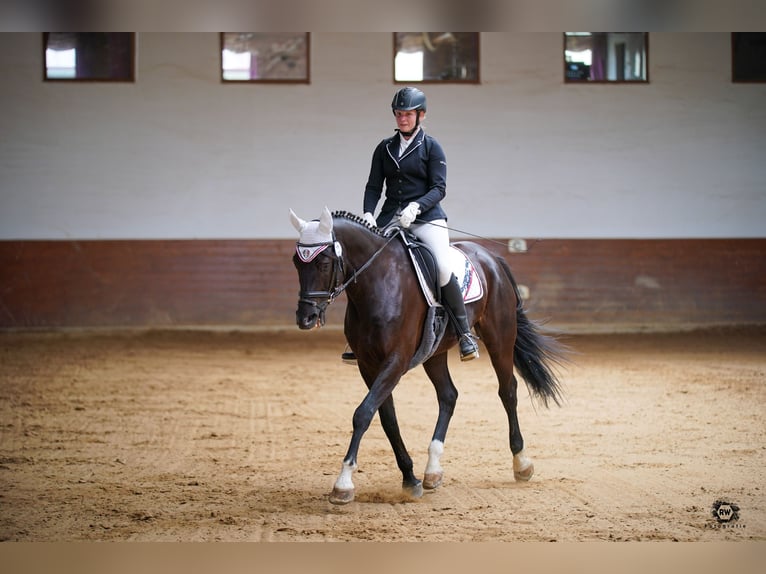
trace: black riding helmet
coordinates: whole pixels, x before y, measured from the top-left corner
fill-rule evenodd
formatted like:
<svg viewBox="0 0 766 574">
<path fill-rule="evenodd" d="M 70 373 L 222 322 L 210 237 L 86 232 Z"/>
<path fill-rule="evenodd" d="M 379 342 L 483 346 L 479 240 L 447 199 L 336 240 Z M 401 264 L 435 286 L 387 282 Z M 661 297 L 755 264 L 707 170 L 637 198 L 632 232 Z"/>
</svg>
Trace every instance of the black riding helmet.
<svg viewBox="0 0 766 574">
<path fill-rule="evenodd" d="M 393 113 L 397 110 L 407 111 L 414 110 L 419 110 L 426 111 L 426 95 L 420 90 L 413 87 L 405 87 L 396 92 L 391 105 Z"/>
<path fill-rule="evenodd" d="M 396 92 L 391 105 L 394 115 L 397 110 L 404 111 L 409 111 L 413 110 L 426 112 L 426 95 L 420 90 L 413 87 L 405 87 Z M 420 124 L 420 114 L 416 113 L 416 119 L 415 128 L 408 132 L 399 132 L 406 137 L 410 137 L 418 128 Z"/>
</svg>

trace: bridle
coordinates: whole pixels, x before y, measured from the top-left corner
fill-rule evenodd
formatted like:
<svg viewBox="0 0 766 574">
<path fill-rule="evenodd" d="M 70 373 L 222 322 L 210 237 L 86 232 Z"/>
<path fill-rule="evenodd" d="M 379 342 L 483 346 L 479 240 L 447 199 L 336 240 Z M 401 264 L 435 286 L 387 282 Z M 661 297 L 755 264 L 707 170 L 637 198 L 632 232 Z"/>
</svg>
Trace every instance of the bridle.
<svg viewBox="0 0 766 574">
<path fill-rule="evenodd" d="M 328 305 L 339 295 L 338 288 L 344 276 L 344 261 L 342 257 L 342 247 L 333 234 L 332 241 L 312 244 L 296 242 L 296 252 L 298 259 L 305 263 L 310 263 L 323 253 L 332 260 L 332 270 L 328 287 L 326 290 L 299 291 L 299 302 L 309 305 L 315 309 L 321 325 L 325 324 L 325 312 Z"/>
<path fill-rule="evenodd" d="M 296 252 L 301 261 L 308 263 L 323 253 L 332 260 L 332 270 L 327 290 L 305 291 L 299 291 L 299 302 L 309 305 L 316 309 L 320 324 L 324 326 L 326 308 L 345 291 L 348 286 L 364 271 L 368 268 L 377 257 L 398 234 L 393 232 L 382 246 L 378 248 L 364 264 L 358 269 L 353 271 L 348 279 L 344 281 L 345 273 L 345 265 L 342 246 L 336 239 L 333 232 L 332 241 L 313 244 L 296 243 Z M 328 252 L 329 247 L 333 247 Z"/>
</svg>

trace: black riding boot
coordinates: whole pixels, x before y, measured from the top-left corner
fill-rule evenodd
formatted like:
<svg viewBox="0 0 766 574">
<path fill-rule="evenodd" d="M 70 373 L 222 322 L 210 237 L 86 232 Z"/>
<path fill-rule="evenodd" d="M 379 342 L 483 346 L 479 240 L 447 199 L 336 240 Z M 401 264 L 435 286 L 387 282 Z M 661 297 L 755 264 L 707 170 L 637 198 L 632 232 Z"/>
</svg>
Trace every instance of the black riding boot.
<svg viewBox="0 0 766 574">
<path fill-rule="evenodd" d="M 461 291 L 454 273 L 450 280 L 446 285 L 442 287 L 442 301 L 447 307 L 456 329 L 459 339 L 460 355 L 461 361 L 468 361 L 479 357 L 479 352 L 478 346 L 469 326 L 467 318 L 465 305 Z"/>
</svg>

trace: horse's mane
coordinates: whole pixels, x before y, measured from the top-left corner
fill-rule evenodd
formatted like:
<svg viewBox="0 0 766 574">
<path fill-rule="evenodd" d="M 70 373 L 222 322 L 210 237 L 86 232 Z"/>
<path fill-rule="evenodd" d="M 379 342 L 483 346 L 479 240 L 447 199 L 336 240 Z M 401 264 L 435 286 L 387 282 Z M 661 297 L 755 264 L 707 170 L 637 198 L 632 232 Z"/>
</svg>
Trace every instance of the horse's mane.
<svg viewBox="0 0 766 574">
<path fill-rule="evenodd" d="M 360 216 L 346 211 L 336 211 L 332 213 L 333 218 L 338 218 L 353 222 L 363 227 L 370 232 L 381 237 L 386 237 L 382 229 L 372 226 Z"/>
</svg>

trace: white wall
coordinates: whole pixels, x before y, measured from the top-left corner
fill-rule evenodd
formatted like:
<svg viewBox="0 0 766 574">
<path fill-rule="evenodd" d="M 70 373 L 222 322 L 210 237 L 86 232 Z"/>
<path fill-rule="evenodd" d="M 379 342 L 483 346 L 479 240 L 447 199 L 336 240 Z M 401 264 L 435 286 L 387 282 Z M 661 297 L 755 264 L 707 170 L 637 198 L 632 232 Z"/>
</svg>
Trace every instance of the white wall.
<svg viewBox="0 0 766 574">
<path fill-rule="evenodd" d="M 392 132 L 392 38 L 390 33 L 314 33 L 311 38 L 311 85 L 222 85 L 219 80 L 219 37 L 213 33 L 139 33 L 136 84 L 43 83 L 41 33 L 0 34 L 0 239 L 183 238 L 293 238 L 286 211 L 292 206 L 304 218 L 317 217 L 322 206 L 359 212 L 373 145 Z M 762 237 L 766 235 L 766 84 L 731 84 L 729 33 L 651 33 L 648 85 L 563 85 L 562 80 L 562 36 L 557 33 L 482 33 L 482 85 L 425 85 L 430 110 L 426 127 L 444 145 L 450 166 L 446 204 L 452 227 L 486 236 L 582 238 Z"/>
</svg>

